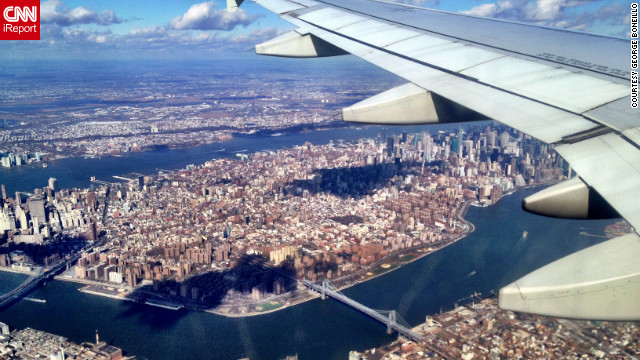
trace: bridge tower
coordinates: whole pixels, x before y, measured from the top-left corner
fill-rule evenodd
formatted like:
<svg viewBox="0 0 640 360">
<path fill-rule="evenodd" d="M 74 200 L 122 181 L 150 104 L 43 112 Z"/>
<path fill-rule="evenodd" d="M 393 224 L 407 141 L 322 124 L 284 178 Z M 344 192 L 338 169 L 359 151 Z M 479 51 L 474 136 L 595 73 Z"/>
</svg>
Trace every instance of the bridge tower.
<svg viewBox="0 0 640 360">
<path fill-rule="evenodd" d="M 389 316 L 387 322 L 387 333 L 390 334 L 392 333 L 393 329 L 392 327 L 396 324 L 396 315 L 397 315 L 395 310 L 393 310 L 389 312 Z"/>
<path fill-rule="evenodd" d="M 326 279 L 324 280 L 323 281 L 322 286 L 321 299 L 324 300 L 326 299 L 326 291 L 330 289 L 329 285 L 329 281 Z"/>
</svg>

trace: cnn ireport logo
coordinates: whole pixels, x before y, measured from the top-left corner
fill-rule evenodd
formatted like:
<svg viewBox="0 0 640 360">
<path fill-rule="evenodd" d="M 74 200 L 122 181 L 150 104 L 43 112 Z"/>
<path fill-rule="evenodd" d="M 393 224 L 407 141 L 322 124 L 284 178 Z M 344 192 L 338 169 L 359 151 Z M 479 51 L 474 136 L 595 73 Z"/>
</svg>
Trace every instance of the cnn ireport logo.
<svg viewBox="0 0 640 360">
<path fill-rule="evenodd" d="M 0 40 L 40 40 L 40 0 L 0 0 Z"/>
</svg>

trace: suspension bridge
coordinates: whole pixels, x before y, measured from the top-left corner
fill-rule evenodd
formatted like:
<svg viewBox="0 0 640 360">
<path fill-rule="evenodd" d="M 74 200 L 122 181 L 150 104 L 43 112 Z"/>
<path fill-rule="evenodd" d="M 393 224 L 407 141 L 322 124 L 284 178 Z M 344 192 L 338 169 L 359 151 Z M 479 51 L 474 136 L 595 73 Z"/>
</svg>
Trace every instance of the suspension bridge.
<svg viewBox="0 0 640 360">
<path fill-rule="evenodd" d="M 7 293 L 0 296 L 0 308 L 8 304 L 17 299 L 21 296 L 27 293 L 36 286 L 43 279 L 44 273 L 40 271 L 36 274 L 32 275 L 26 279 L 23 283 L 11 291 Z"/>
<path fill-rule="evenodd" d="M 323 300 L 328 296 L 337 300 L 371 317 L 387 326 L 387 333 L 391 333 L 394 330 L 403 336 L 417 342 L 421 342 L 423 337 L 412 331 L 410 327 L 395 310 L 375 310 L 367 307 L 359 303 L 343 294 L 328 280 L 324 280 L 321 285 L 305 280 L 300 281 L 310 289 L 320 293 Z"/>
</svg>

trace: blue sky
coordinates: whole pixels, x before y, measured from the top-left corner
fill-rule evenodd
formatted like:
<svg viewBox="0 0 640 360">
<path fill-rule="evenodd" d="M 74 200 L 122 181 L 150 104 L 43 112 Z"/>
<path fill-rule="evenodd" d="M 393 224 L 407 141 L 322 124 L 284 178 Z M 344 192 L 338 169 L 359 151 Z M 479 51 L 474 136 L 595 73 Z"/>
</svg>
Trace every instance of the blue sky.
<svg viewBox="0 0 640 360">
<path fill-rule="evenodd" d="M 41 2 L 41 41 L 0 41 L 0 59 L 41 58 L 80 58 L 210 57 L 247 52 L 256 44 L 270 39 L 292 28 L 288 23 L 248 0 L 235 15 L 225 12 L 226 1 L 153 0 L 111 0 L 107 1 L 67 0 L 49 0 Z M 494 1 L 472 0 L 395 0 L 408 4 L 450 11 L 590 32 L 605 35 L 624 37 L 629 30 L 629 2 L 625 0 L 606 1 L 602 0 L 502 0 Z"/>
</svg>

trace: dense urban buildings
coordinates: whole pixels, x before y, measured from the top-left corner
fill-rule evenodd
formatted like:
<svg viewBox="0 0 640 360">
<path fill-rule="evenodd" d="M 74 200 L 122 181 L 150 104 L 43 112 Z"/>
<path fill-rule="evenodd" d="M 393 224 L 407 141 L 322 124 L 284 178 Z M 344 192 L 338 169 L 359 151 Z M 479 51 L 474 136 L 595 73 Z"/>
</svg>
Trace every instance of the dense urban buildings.
<svg viewBox="0 0 640 360">
<path fill-rule="evenodd" d="M 0 322 L 0 360 L 34 359 L 63 360 L 121 360 L 132 359 L 129 357 L 123 357 L 123 351 L 99 339 L 98 331 L 96 334 L 96 343 L 83 342 L 79 345 L 61 336 L 29 328 L 9 332 L 8 325 Z"/>
<path fill-rule="evenodd" d="M 442 359 L 546 359 L 550 358 L 565 359 L 637 359 L 640 354 L 640 328 L 637 323 L 627 322 L 614 322 L 580 321 L 545 317 L 499 310 L 496 298 L 484 299 L 477 299 L 465 306 L 457 307 L 450 311 L 427 317 L 424 323 L 413 329 L 425 338 L 420 344 L 402 339 L 383 347 L 363 352 L 351 351 L 349 360 L 366 359 L 370 360 L 421 359 L 425 358 Z"/>
<path fill-rule="evenodd" d="M 260 152 L 231 159 L 216 159 L 178 171 L 163 171 L 155 175 L 130 175 L 128 182 L 99 185 L 90 189 L 60 189 L 56 178 L 24 200 L 22 194 L 4 198 L 0 224 L 8 242 L 2 249 L 0 265 L 17 269 L 52 265 L 72 253 L 81 253 L 81 259 L 60 278 L 90 283 L 89 293 L 100 293 L 100 284 L 116 285 L 126 290 L 115 295 L 104 289 L 104 295 L 147 301 L 166 306 L 211 309 L 219 313 L 245 313 L 269 310 L 309 298 L 307 291 L 297 291 L 295 279 L 318 281 L 327 278 L 339 286 L 348 286 L 458 240 L 474 228 L 462 219 L 463 204 L 489 205 L 517 187 L 536 182 L 554 180 L 563 176 L 562 162 L 547 146 L 506 128 L 485 127 L 432 134 L 424 132 L 318 145 L 311 144 L 270 152 Z"/>
</svg>

